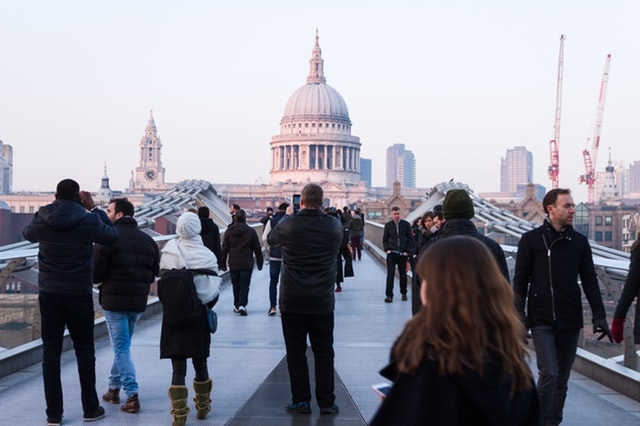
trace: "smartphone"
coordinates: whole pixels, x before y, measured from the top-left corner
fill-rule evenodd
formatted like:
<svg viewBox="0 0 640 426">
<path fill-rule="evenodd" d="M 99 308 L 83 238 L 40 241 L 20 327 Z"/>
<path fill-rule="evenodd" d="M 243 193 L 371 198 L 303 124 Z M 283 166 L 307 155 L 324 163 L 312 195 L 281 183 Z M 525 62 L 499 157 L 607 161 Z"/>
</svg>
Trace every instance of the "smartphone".
<svg viewBox="0 0 640 426">
<path fill-rule="evenodd" d="M 294 194 L 292 199 L 293 203 L 294 214 L 298 212 L 300 209 L 300 194 Z"/>
<path fill-rule="evenodd" d="M 380 383 L 372 385 L 372 387 L 373 391 L 377 394 L 383 399 L 386 398 L 386 397 L 391 389 L 391 384 L 387 383 Z"/>
</svg>

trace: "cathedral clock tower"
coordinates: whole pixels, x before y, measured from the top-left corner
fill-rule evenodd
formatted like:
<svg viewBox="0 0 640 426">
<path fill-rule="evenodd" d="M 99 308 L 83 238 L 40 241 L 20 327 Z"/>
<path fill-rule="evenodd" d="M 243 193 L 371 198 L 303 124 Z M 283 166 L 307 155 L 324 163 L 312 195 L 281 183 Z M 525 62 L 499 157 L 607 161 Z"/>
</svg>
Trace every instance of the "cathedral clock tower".
<svg viewBox="0 0 640 426">
<path fill-rule="evenodd" d="M 165 170 L 162 166 L 161 157 L 161 150 L 162 146 L 160 138 L 157 135 L 157 130 L 153 116 L 152 110 L 139 145 L 140 154 L 139 163 L 131 177 L 129 192 L 149 192 L 166 190 L 165 179 Z"/>
</svg>

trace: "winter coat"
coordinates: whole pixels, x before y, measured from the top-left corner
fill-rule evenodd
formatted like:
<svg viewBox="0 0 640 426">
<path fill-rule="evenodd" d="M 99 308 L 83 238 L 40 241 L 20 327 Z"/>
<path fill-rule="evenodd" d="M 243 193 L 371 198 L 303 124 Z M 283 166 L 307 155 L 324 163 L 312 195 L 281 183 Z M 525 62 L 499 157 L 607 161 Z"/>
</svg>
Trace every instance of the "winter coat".
<svg viewBox="0 0 640 426">
<path fill-rule="evenodd" d="M 222 262 L 220 233 L 219 228 L 212 219 L 208 218 L 200 218 L 201 225 L 202 229 L 200 234 L 204 245 L 215 254 L 218 264 L 218 269 L 225 269 L 226 265 Z"/>
<path fill-rule="evenodd" d="M 269 246 L 267 241 L 269 233 L 273 230 L 279 221 L 287 215 L 284 211 L 278 211 L 270 220 L 266 225 L 263 234 L 262 238 L 262 242 L 268 246 L 269 252 L 269 256 L 271 260 L 282 260 L 282 253 L 280 247 L 275 247 Z"/>
<path fill-rule="evenodd" d="M 412 253 L 413 249 L 413 243 L 414 241 L 410 223 L 402 219 L 396 224 L 393 219 L 384 225 L 382 244 L 383 242 L 383 248 L 385 252 L 390 250 L 395 252 L 404 253 L 402 252 Z"/>
<path fill-rule="evenodd" d="M 115 226 L 119 234 L 118 241 L 110 245 L 94 244 L 94 269 L 93 282 L 100 285 L 99 301 L 103 309 L 111 311 L 136 312 L 143 312 L 146 308 L 150 285 L 155 279 L 159 272 L 159 248 L 153 239 L 138 228 L 136 220 L 128 215 L 116 221 Z"/>
<path fill-rule="evenodd" d="M 505 379 L 499 365 L 489 360 L 485 363 L 483 374 L 470 370 L 461 375 L 443 376 L 439 373 L 437 363 L 425 358 L 416 373 L 412 375 L 397 372 L 393 363 L 381 371 L 382 375 L 393 381 L 392 387 L 371 422 L 369 426 L 423 426 L 536 426 L 540 425 L 538 399 L 533 381 L 530 390 L 517 392 L 512 396 L 511 391 L 512 382 L 509 378 Z"/>
<path fill-rule="evenodd" d="M 637 304 L 640 299 L 640 240 L 635 242 L 631 249 L 630 265 L 627 277 L 619 300 L 614 314 L 614 318 L 625 319 L 629 308 L 633 300 L 637 297 Z M 634 344 L 640 344 L 640 309 L 636 303 L 633 332 L 634 332 Z"/>
<path fill-rule="evenodd" d="M 43 293 L 78 295 L 92 294 L 93 285 L 93 243 L 112 244 L 117 241 L 117 233 L 116 229 L 103 210 L 96 209 L 90 213 L 78 202 L 66 200 L 55 200 L 54 202 L 39 209 L 30 223 L 23 231 L 24 238 L 31 242 L 39 242 L 39 272 L 38 277 L 39 291 Z"/>
<path fill-rule="evenodd" d="M 471 220 L 467 219 L 449 219 L 442 226 L 438 234 L 438 239 L 448 238 L 446 237 L 464 235 L 473 237 L 480 240 L 491 252 L 507 282 L 511 282 L 510 278 L 509 271 L 504 252 L 499 243 L 479 233 L 478 230 Z"/>
<path fill-rule="evenodd" d="M 361 237 L 364 227 L 364 222 L 363 218 L 359 215 L 355 214 L 350 222 L 349 221 L 348 227 L 350 234 L 351 237 Z"/>
<path fill-rule="evenodd" d="M 543 225 L 524 234 L 519 240 L 513 287 L 516 298 L 516 306 L 528 328 L 540 325 L 548 325 L 563 329 L 578 329 L 583 327 L 583 309 L 580 289 L 577 280 L 580 276 L 582 288 L 592 309 L 593 321 L 605 318 L 605 311 L 594 267 L 591 248 L 586 237 L 569 226 L 562 232 L 556 231 L 546 219 Z M 525 316 L 525 303 L 527 307 Z"/>
<path fill-rule="evenodd" d="M 255 230 L 243 222 L 236 222 L 233 226 L 228 228 L 225 232 L 222 247 L 222 257 L 223 261 L 228 258 L 228 262 L 230 270 L 252 270 L 254 266 L 254 254 L 256 261 L 256 266 L 261 271 L 263 264 L 263 256 L 259 238 Z"/>
<path fill-rule="evenodd" d="M 334 286 L 337 268 L 337 256 L 343 236 L 343 225 L 339 220 L 326 214 L 319 209 L 302 208 L 297 214 L 283 218 L 268 236 L 268 243 L 272 246 L 280 246 L 282 251 L 282 265 L 279 304 L 281 312 L 309 314 L 330 314 L 334 311 L 335 299 Z"/>
</svg>

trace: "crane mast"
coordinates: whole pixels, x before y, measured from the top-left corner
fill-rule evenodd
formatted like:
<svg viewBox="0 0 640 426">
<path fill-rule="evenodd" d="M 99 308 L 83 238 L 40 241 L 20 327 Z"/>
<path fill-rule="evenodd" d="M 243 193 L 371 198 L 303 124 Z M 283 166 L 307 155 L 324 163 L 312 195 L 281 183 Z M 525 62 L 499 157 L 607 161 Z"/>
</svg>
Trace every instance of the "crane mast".
<svg viewBox="0 0 640 426">
<path fill-rule="evenodd" d="M 611 59 L 611 54 L 607 54 L 599 91 L 595 122 L 593 134 L 591 141 L 592 142 L 591 151 L 586 149 L 582 151 L 585 170 L 585 174 L 579 176 L 579 183 L 588 185 L 588 203 L 595 203 L 595 185 L 596 177 L 597 157 L 600 140 L 608 82 Z"/>
<path fill-rule="evenodd" d="M 559 152 L 560 130 L 562 94 L 563 74 L 564 50 L 564 44 L 565 36 L 561 35 L 560 40 L 560 44 L 558 62 L 557 87 L 556 92 L 556 103 L 554 127 L 554 138 L 550 142 L 550 165 L 548 168 L 548 174 L 552 184 L 552 188 L 558 188 L 559 182 Z"/>
</svg>

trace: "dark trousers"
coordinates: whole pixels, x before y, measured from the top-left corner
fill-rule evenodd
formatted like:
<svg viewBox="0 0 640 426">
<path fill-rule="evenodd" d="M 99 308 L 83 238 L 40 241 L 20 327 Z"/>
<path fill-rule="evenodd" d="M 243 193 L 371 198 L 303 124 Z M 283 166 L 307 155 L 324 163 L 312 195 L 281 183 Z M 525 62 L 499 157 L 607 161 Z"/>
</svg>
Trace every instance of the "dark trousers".
<svg viewBox="0 0 640 426">
<path fill-rule="evenodd" d="M 41 330 L 43 345 L 43 362 L 42 366 L 45 398 L 47 406 L 46 411 L 47 416 L 54 418 L 61 417 L 63 413 L 63 394 L 60 373 L 60 362 L 65 325 L 68 328 L 75 352 L 81 390 L 81 400 L 84 413 L 91 413 L 98 409 L 99 404 L 96 388 L 94 337 L 94 317 L 93 300 L 91 294 L 74 296 L 65 294 L 52 294 L 40 293 L 38 298 L 41 318 Z"/>
<path fill-rule="evenodd" d="M 392 252 L 392 253 L 387 254 L 386 265 L 387 263 L 386 291 L 385 294 L 389 297 L 393 297 L 393 291 L 395 275 L 395 269 L 398 268 L 400 283 L 400 293 L 403 295 L 407 294 L 407 275 L 406 270 L 407 256 L 403 256 Z"/>
<path fill-rule="evenodd" d="M 230 270 L 230 276 L 232 284 L 233 290 L 234 302 L 234 306 L 237 308 L 241 306 L 248 306 L 248 297 L 250 284 L 252 273 L 252 269 L 247 269 L 245 270 Z"/>
<path fill-rule="evenodd" d="M 277 260 L 271 259 L 269 263 L 269 268 L 270 280 L 269 289 L 270 307 L 277 307 L 277 288 L 281 271 L 281 267 L 282 263 L 281 260 Z"/>
<path fill-rule="evenodd" d="M 334 319 L 333 313 L 322 315 L 292 313 L 282 312 L 281 320 L 286 349 L 286 353 L 293 403 L 311 401 L 310 381 L 306 354 L 308 334 L 315 360 L 315 378 L 316 382 L 315 395 L 319 408 L 330 407 L 335 403 L 334 384 L 334 358 L 333 341 Z"/>
<path fill-rule="evenodd" d="M 353 255 L 354 261 L 356 258 L 361 261 L 361 250 L 362 252 L 361 243 L 361 237 L 359 236 L 351 236 L 350 239 L 350 243 L 354 252 L 354 257 Z"/>
<path fill-rule="evenodd" d="M 537 365 L 539 372 L 537 387 L 540 403 L 540 407 L 544 425 L 558 425 L 562 420 L 562 414 L 568 388 L 568 382 L 572 366 L 575 359 L 578 340 L 580 329 L 558 330 L 550 326 L 536 326 L 531 329 L 532 337 L 535 348 Z"/>
</svg>

